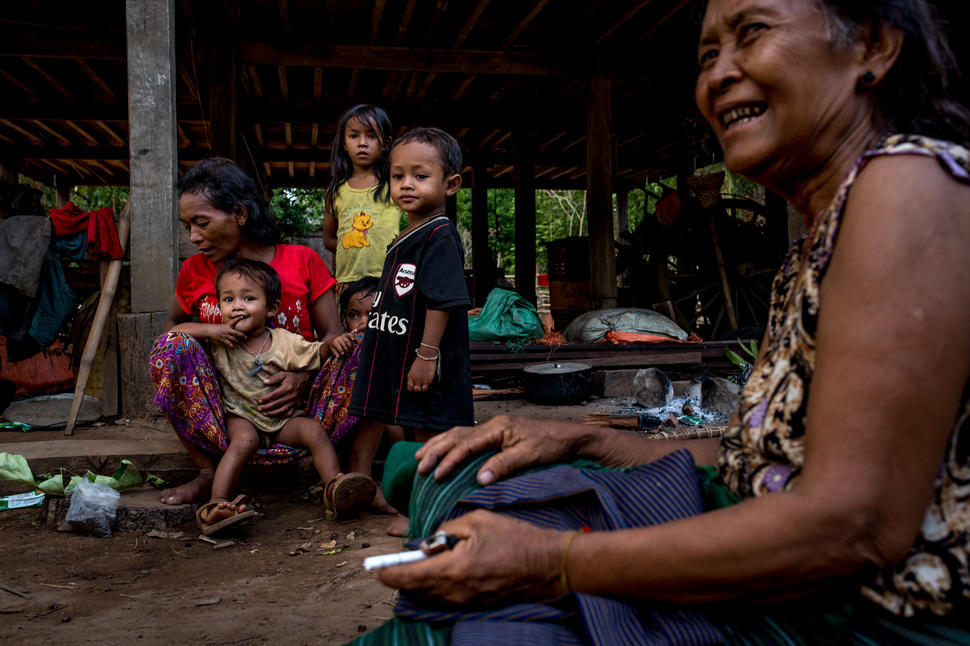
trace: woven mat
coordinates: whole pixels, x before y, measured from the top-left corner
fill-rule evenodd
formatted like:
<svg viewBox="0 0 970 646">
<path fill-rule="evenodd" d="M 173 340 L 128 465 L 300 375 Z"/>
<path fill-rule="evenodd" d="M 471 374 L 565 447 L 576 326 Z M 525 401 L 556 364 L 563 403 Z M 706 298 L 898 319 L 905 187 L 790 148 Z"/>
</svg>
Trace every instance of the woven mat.
<svg viewBox="0 0 970 646">
<path fill-rule="evenodd" d="M 661 430 L 653 433 L 647 433 L 643 436 L 650 439 L 675 439 L 679 440 L 696 439 L 721 438 L 727 427 L 723 425 L 700 428 L 692 427 L 685 427 L 682 429 Z"/>
</svg>

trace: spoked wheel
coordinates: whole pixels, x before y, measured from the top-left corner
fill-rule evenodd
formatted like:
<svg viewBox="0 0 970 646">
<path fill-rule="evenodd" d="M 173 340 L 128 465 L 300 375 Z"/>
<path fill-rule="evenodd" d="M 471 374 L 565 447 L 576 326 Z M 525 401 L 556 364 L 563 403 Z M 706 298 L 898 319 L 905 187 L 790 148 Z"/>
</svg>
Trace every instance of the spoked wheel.
<svg viewBox="0 0 970 646">
<path fill-rule="evenodd" d="M 751 200 L 721 199 L 715 206 L 688 214 L 664 244 L 665 263 L 658 263 L 658 289 L 664 299 L 672 302 L 680 325 L 706 339 L 716 339 L 723 334 L 739 328 L 764 327 L 767 321 L 771 282 L 780 261 L 780 253 L 772 248 L 764 223 L 764 206 Z"/>
</svg>

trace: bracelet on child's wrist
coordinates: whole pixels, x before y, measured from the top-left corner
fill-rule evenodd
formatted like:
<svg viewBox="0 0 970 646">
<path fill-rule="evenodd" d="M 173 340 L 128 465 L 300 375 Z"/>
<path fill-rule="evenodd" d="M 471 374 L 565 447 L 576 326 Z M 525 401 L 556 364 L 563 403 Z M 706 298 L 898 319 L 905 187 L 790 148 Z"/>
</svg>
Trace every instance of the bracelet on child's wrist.
<svg viewBox="0 0 970 646">
<path fill-rule="evenodd" d="M 428 361 L 437 361 L 440 356 L 440 350 L 432 357 L 427 357 L 422 355 L 419 348 L 415 348 L 415 353 L 417 357 L 423 360 Z"/>
</svg>

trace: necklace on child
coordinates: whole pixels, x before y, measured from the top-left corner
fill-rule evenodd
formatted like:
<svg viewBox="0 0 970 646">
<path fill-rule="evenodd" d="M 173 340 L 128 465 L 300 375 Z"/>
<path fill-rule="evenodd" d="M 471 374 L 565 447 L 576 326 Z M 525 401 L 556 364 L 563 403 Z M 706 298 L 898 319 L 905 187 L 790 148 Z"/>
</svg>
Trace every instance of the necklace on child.
<svg viewBox="0 0 970 646">
<path fill-rule="evenodd" d="M 261 360 L 260 356 L 267 342 L 271 335 L 268 329 L 267 331 L 266 329 L 263 341 L 258 351 L 254 353 L 246 346 L 245 342 L 242 343 L 242 347 L 246 352 L 254 357 L 253 363 L 248 372 L 249 376 L 256 376 L 263 368 L 265 363 Z"/>
</svg>

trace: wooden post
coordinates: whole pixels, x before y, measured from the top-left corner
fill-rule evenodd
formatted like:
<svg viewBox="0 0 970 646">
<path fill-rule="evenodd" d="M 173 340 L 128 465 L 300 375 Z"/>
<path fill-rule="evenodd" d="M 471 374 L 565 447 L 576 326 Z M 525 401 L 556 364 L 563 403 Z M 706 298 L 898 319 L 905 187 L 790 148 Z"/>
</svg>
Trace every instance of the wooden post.
<svg viewBox="0 0 970 646">
<path fill-rule="evenodd" d="M 64 180 L 60 177 L 58 177 L 58 184 L 55 189 L 55 204 L 58 209 L 62 208 L 66 203 L 70 201 L 70 196 L 72 188 L 71 186 L 63 186 Z"/>
<path fill-rule="evenodd" d="M 457 224 L 457 193 L 454 195 L 446 197 L 446 213 L 447 217 L 452 221 L 450 222 Z"/>
<path fill-rule="evenodd" d="M 474 285 L 474 291 L 473 300 L 476 307 L 481 307 L 495 284 L 495 263 L 489 242 L 487 191 L 487 170 L 483 164 L 473 165 L 472 174 L 472 200 L 471 204 L 472 218 L 472 254 Z"/>
<path fill-rule="evenodd" d="M 616 279 L 612 203 L 613 161 L 611 99 L 612 86 L 611 79 L 606 74 L 598 73 L 590 78 L 587 107 L 586 148 L 586 194 L 589 232 L 590 296 L 590 307 L 594 309 L 616 307 L 618 292 Z"/>
<path fill-rule="evenodd" d="M 530 132 L 520 131 L 518 138 L 518 148 L 519 162 L 515 169 L 515 288 L 520 295 L 534 304 L 537 302 L 536 289 L 536 228 L 534 158 L 534 142 Z"/>
<path fill-rule="evenodd" d="M 617 234 L 629 231 L 629 193 L 627 189 L 616 191 L 616 229 Z"/>
<path fill-rule="evenodd" d="M 131 190 L 131 309 L 136 313 L 167 310 L 172 298 L 177 270 L 176 197 L 177 167 L 177 141 L 175 99 L 175 30 L 174 26 L 175 0 L 126 0 L 129 143 Z"/>
<path fill-rule="evenodd" d="M 144 314 L 120 314 L 117 318 L 119 338 L 119 350 L 122 357 L 121 370 L 122 409 L 125 415 L 132 417 L 149 417 L 159 415 L 159 410 L 154 405 L 154 388 L 148 364 L 150 352 L 155 339 L 162 333 L 167 315 L 167 311 Z"/>
<path fill-rule="evenodd" d="M 19 164 L 16 160 L 0 158 L 0 181 L 15 184 L 19 181 Z"/>
</svg>

